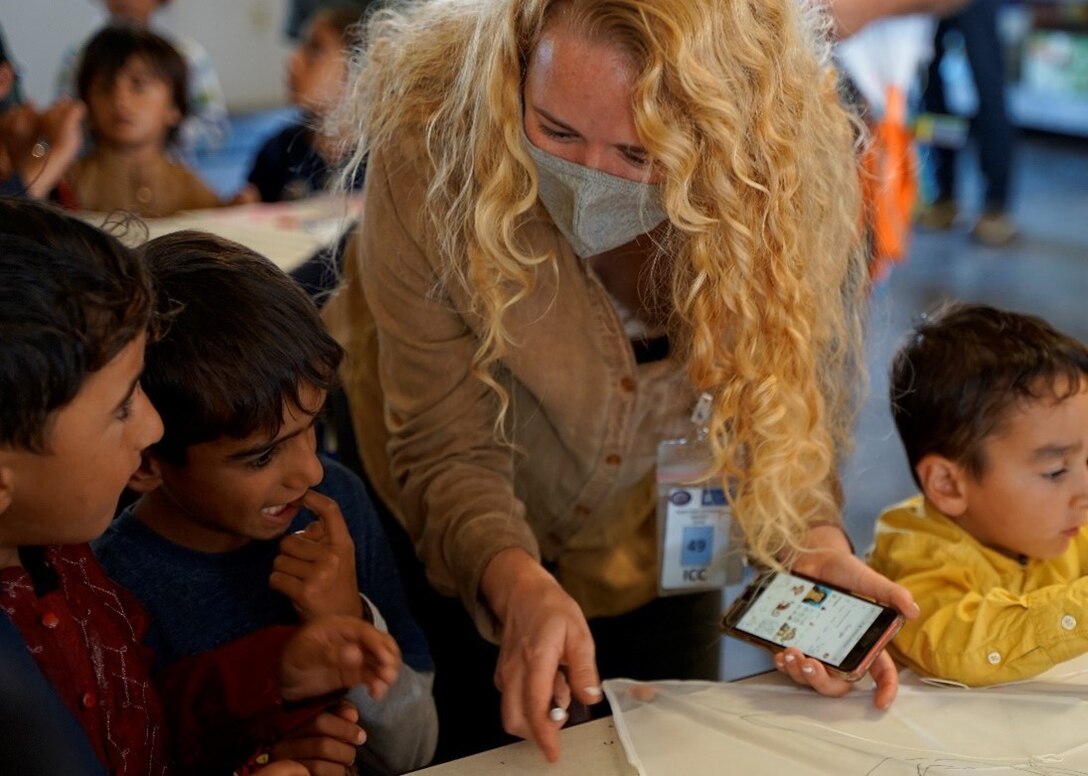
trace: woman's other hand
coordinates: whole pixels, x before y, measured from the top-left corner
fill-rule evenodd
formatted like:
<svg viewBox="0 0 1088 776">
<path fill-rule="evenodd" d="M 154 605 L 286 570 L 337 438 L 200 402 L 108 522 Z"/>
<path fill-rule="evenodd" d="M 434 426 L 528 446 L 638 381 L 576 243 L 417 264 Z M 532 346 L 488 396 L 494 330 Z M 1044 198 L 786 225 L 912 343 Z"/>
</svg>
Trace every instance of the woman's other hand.
<svg viewBox="0 0 1088 776">
<path fill-rule="evenodd" d="M 895 608 L 910 620 L 918 616 L 919 610 L 909 591 L 878 573 L 854 555 L 844 532 L 839 526 L 821 525 L 810 528 L 801 544 L 810 551 L 801 555 L 793 565 L 793 570 L 811 577 L 825 581 Z M 788 649 L 775 655 L 776 667 L 798 683 L 810 686 L 821 694 L 833 697 L 843 696 L 852 687 L 851 683 L 830 675 L 819 661 L 804 656 L 798 649 Z M 893 661 L 886 651 L 882 651 L 870 668 L 869 673 L 876 685 L 874 704 L 881 709 L 887 708 L 893 701 L 898 689 L 898 673 Z"/>
</svg>

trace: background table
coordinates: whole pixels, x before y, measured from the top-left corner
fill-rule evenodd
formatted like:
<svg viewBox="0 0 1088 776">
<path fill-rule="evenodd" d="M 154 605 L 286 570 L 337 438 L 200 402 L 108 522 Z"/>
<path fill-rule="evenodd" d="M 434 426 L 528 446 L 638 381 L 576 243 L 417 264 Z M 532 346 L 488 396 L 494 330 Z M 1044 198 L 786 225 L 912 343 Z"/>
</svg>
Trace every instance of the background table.
<svg viewBox="0 0 1088 776">
<path fill-rule="evenodd" d="M 181 230 L 205 231 L 242 244 L 267 257 L 286 272 L 294 269 L 320 249 L 335 242 L 361 211 L 362 197 L 320 196 L 292 202 L 265 203 L 183 212 L 167 218 L 147 219 L 113 223 L 107 214 L 87 213 L 84 217 L 90 222 L 105 228 L 124 242 L 134 247 L 149 239 Z"/>
</svg>

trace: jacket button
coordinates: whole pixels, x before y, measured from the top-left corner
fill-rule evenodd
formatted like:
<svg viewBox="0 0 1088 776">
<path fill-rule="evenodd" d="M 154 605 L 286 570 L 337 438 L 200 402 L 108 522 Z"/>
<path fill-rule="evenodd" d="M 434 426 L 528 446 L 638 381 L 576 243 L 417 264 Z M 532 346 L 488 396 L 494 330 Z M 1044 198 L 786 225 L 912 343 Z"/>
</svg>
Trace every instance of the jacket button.
<svg viewBox="0 0 1088 776">
<path fill-rule="evenodd" d="M 81 705 L 84 709 L 91 709 L 97 707 L 97 698 L 92 692 L 85 692 L 81 697 L 80 701 Z"/>
<path fill-rule="evenodd" d="M 621 462 L 623 458 L 619 455 L 614 453 L 609 455 L 605 458 L 605 462 L 609 465 L 614 466 L 618 466 Z"/>
<path fill-rule="evenodd" d="M 1002 657 L 1000 653 L 996 651 L 991 651 L 987 656 L 988 662 L 992 665 L 997 665 L 1001 663 Z"/>
<path fill-rule="evenodd" d="M 1062 628 L 1068 631 L 1072 630 L 1076 627 L 1077 623 L 1076 618 L 1072 616 L 1067 614 L 1061 618 L 1060 624 Z"/>
<path fill-rule="evenodd" d="M 583 504 L 578 504 L 574 507 L 574 511 L 577 515 L 584 516 L 590 514 L 591 510 L 589 507 Z"/>
<path fill-rule="evenodd" d="M 43 613 L 40 621 L 43 626 L 49 629 L 54 629 L 59 626 L 60 620 L 57 614 L 51 611 Z"/>
<path fill-rule="evenodd" d="M 621 379 L 620 384 L 621 390 L 626 393 L 633 393 L 637 387 L 634 379 L 630 377 L 625 377 Z"/>
</svg>

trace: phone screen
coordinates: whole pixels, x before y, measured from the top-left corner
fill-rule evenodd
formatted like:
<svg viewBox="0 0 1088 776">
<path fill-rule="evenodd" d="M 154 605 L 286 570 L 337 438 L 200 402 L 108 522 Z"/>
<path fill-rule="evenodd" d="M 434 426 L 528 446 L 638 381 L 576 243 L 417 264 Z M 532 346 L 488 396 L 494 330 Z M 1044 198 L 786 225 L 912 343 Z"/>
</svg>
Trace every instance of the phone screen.
<svg viewBox="0 0 1088 776">
<path fill-rule="evenodd" d="M 787 574 L 775 574 L 734 624 L 738 629 L 783 647 L 796 647 L 806 654 L 829 664 L 842 667 L 848 656 L 855 652 L 859 643 L 886 609 L 878 605 L 847 594 L 815 581 Z"/>
</svg>

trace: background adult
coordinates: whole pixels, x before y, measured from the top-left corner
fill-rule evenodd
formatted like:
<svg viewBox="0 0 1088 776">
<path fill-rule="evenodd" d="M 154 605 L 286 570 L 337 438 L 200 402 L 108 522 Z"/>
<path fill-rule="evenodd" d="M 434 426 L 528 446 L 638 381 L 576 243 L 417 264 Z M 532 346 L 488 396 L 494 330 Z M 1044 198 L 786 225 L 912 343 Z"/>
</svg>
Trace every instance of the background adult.
<svg viewBox="0 0 1088 776">
<path fill-rule="evenodd" d="M 653 471 L 657 444 L 688 432 L 687 414 L 701 391 L 713 396 L 708 425 L 712 475 L 734 482 L 733 509 L 755 557 L 796 563 L 810 573 L 910 609 L 910 597 L 856 560 L 840 527 L 835 468 L 847 444 L 858 372 L 866 270 L 857 235 L 860 208 L 853 123 L 839 103 L 826 43 L 795 0 L 493 0 L 419 3 L 374 17 L 346 123 L 362 138 L 355 159 L 370 153 L 363 225 L 345 268 L 345 285 L 325 310 L 328 322 L 350 353 L 344 376 L 365 468 L 377 493 L 406 529 L 436 590 L 460 598 L 482 635 L 499 643 L 495 673 L 506 731 L 535 739 L 550 760 L 558 756 L 558 722 L 548 719 L 551 701 L 599 701 L 599 676 L 678 677 L 717 676 L 717 595 L 657 598 Z M 489 702 L 479 679 L 442 698 L 443 676 L 466 676 L 481 647 L 467 642 L 429 605 L 419 609 L 438 661 L 436 692 L 445 739 L 483 728 Z M 784 670 L 826 694 L 846 692 L 819 664 L 796 656 Z M 882 706 L 895 694 L 895 669 L 884 656 L 874 670 Z"/>
<path fill-rule="evenodd" d="M 939 17 L 943 17 L 953 14 L 966 5 L 969 0 L 829 0 L 828 6 L 834 25 L 835 33 L 841 38 L 849 37 L 871 22 L 884 17 L 911 14 L 929 14 Z"/>
<path fill-rule="evenodd" d="M 963 10 L 940 21 L 934 37 L 935 55 L 929 66 L 923 101 L 926 111 L 943 115 L 949 111 L 940 65 L 946 50 L 946 37 L 952 30 L 960 33 L 977 95 L 977 110 L 971 121 L 971 128 L 977 151 L 978 166 L 984 181 L 981 211 L 971 230 L 972 238 L 985 245 L 1001 248 L 1016 239 L 1017 231 L 1009 212 L 1010 185 L 1016 134 L 1006 106 L 1005 64 L 997 17 L 999 4 L 996 0 L 973 0 Z M 956 151 L 935 146 L 930 152 L 936 189 L 934 200 L 923 212 L 919 222 L 930 229 L 950 229 L 959 215 L 956 197 Z"/>
</svg>

